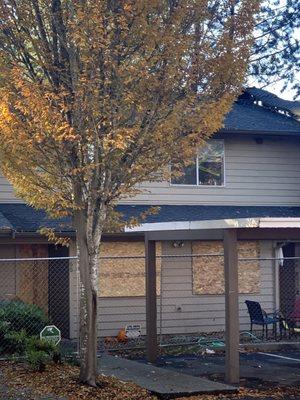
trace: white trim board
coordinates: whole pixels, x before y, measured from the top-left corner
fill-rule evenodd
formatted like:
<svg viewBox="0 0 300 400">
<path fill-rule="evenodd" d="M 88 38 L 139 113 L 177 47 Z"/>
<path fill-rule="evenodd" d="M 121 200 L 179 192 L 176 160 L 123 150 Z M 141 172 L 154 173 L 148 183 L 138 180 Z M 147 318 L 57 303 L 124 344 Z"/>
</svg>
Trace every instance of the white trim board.
<svg viewBox="0 0 300 400">
<path fill-rule="evenodd" d="M 146 223 L 140 225 L 132 228 L 125 228 L 125 232 L 133 232 L 156 231 L 166 231 L 185 230 L 208 229 L 244 228 L 300 228 L 300 218 L 241 218 L 239 219 L 227 219 L 213 220 L 191 221 L 176 221 L 168 222 Z"/>
</svg>

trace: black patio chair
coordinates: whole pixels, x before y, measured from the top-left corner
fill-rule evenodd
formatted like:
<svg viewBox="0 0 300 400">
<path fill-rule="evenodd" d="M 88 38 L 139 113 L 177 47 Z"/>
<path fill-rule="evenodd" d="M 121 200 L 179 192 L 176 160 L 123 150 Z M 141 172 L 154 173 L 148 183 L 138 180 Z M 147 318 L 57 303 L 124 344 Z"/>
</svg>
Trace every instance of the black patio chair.
<svg viewBox="0 0 300 400">
<path fill-rule="evenodd" d="M 277 336 L 277 326 L 280 322 L 280 316 L 276 313 L 266 313 L 261 307 L 260 303 L 255 301 L 246 300 L 245 302 L 247 307 L 250 318 L 250 328 L 251 334 L 253 329 L 253 325 L 257 325 L 262 326 L 262 338 L 266 337 L 268 340 L 268 326 L 272 324 L 274 334 L 276 340 Z M 280 330 L 281 333 L 281 327 Z"/>
</svg>

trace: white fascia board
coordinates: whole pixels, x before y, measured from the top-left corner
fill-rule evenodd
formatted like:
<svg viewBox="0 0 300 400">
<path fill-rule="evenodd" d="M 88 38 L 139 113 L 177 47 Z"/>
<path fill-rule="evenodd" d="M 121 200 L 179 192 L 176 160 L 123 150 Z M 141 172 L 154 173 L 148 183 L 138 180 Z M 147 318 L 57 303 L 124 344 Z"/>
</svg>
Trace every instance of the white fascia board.
<svg viewBox="0 0 300 400">
<path fill-rule="evenodd" d="M 259 218 L 243 218 L 239 219 L 227 219 L 219 220 L 197 221 L 191 221 L 190 224 L 190 229 L 212 229 L 235 228 L 255 228 L 259 226 Z"/>
<path fill-rule="evenodd" d="M 282 218 L 260 218 L 259 228 L 300 228 L 300 218 L 291 218 L 284 217 Z"/>
<path fill-rule="evenodd" d="M 201 229 L 215 229 L 238 228 L 300 228 L 300 218 L 242 218 L 240 219 L 207 220 L 201 221 L 175 221 L 169 222 L 147 223 L 131 228 L 125 228 L 125 232 L 135 232 L 158 231 L 192 230 Z"/>
<path fill-rule="evenodd" d="M 147 223 L 136 226 L 131 228 L 125 227 L 125 232 L 133 232 L 154 231 L 163 231 L 184 230 L 189 230 L 190 228 L 190 221 L 175 221 L 173 222 L 169 222 L 151 223 Z"/>
<path fill-rule="evenodd" d="M 193 221 L 179 221 L 152 223 L 148 223 L 142 224 L 136 227 L 130 228 L 125 228 L 125 232 L 134 232 L 157 231 L 166 231 L 185 230 L 208 229 L 214 229 L 237 228 L 252 228 L 259 227 L 259 218 L 243 218 L 239 219 L 231 219 L 215 220 Z"/>
</svg>

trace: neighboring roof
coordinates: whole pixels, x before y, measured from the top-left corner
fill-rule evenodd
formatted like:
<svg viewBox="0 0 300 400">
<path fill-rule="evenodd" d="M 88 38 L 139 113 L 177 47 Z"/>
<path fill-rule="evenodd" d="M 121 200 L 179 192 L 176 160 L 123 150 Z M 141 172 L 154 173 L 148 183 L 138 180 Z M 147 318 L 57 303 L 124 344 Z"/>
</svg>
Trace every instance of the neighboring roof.
<svg viewBox="0 0 300 400">
<path fill-rule="evenodd" d="M 293 106 L 294 106 L 293 110 L 300 110 L 300 102 L 287 101 L 279 98 L 266 91 L 255 88 L 250 88 L 245 90 L 238 100 L 234 104 L 231 110 L 224 119 L 224 127 L 220 132 L 239 132 L 281 134 L 291 134 L 300 135 L 300 122 L 290 115 Z M 270 99 L 266 105 L 266 102 L 262 102 L 262 98 Z M 289 106 L 289 114 L 285 112 Z M 257 104 L 258 101 L 261 105 Z"/>
<path fill-rule="evenodd" d="M 149 215 L 143 223 L 177 222 L 182 221 L 208 221 L 230 219 L 259 218 L 300 218 L 300 207 L 254 206 L 227 206 L 181 205 L 161 205 L 157 214 Z M 0 230 L 5 230 L 10 229 L 17 232 L 36 232 L 42 227 L 54 228 L 57 232 L 72 232 L 73 230 L 70 224 L 70 220 L 66 218 L 63 220 L 56 220 L 48 218 L 44 211 L 36 210 L 31 207 L 24 204 L 2 204 L 0 206 Z M 150 205 L 118 205 L 117 210 L 122 213 L 125 221 L 132 217 L 136 217 L 141 213 L 149 209 Z"/>
</svg>

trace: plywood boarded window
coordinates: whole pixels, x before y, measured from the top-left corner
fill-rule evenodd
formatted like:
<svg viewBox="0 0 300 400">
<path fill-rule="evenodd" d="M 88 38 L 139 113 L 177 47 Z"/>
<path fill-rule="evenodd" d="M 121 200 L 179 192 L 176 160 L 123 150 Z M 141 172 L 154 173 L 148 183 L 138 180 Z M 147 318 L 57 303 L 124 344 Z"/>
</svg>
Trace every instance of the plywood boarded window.
<svg viewBox="0 0 300 400">
<path fill-rule="evenodd" d="M 203 294 L 224 294 L 224 262 L 223 255 L 219 256 L 215 256 L 205 256 L 193 257 L 193 293 L 198 295 Z M 260 293 L 260 263 L 258 259 L 260 255 L 259 248 L 259 242 L 255 241 L 244 241 L 242 242 L 238 242 L 238 255 L 239 259 L 250 259 L 246 261 L 239 261 L 238 269 L 239 277 L 239 292 L 242 294 Z M 212 242 L 198 241 L 192 243 L 192 250 L 193 254 L 223 254 L 223 242 Z"/>
<path fill-rule="evenodd" d="M 101 257 L 100 264 L 99 287 L 98 295 L 101 297 L 126 297 L 145 296 L 145 251 L 143 242 L 109 242 L 101 244 Z M 160 279 L 161 259 L 157 258 L 157 293 L 159 296 L 160 290 Z M 156 248 L 157 255 L 161 255 L 161 247 L 160 243 L 157 243 Z M 137 258 L 128 258 L 130 257 L 139 257 Z"/>
</svg>

